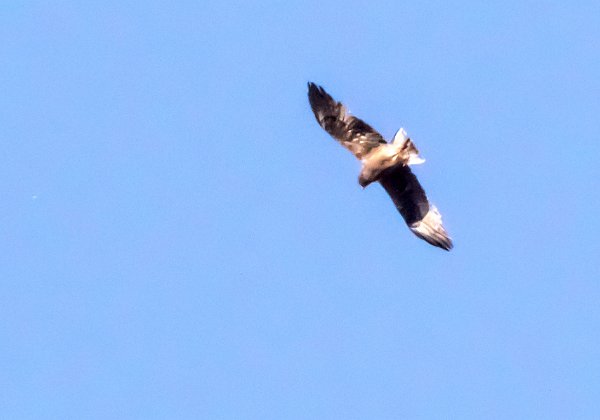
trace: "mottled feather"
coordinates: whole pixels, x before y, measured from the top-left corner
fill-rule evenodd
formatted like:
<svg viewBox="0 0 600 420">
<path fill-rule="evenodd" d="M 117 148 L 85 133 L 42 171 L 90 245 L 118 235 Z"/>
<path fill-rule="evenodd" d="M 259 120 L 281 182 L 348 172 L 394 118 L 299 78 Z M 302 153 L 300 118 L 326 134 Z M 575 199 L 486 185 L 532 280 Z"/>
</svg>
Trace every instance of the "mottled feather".
<svg viewBox="0 0 600 420">
<path fill-rule="evenodd" d="M 342 103 L 335 101 L 323 88 L 312 83 L 308 83 L 309 92 L 308 94 L 311 107 L 314 114 L 318 122 L 326 131 L 359 159 L 361 159 L 373 149 L 377 147 L 381 144 L 386 144 L 385 139 L 374 129 L 362 120 L 351 115 Z"/>
</svg>

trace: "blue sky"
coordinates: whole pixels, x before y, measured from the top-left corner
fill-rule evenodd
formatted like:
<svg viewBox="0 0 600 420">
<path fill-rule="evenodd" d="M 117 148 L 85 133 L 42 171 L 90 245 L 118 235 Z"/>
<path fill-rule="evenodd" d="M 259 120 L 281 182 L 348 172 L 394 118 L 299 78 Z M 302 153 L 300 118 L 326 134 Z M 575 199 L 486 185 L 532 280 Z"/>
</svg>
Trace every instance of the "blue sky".
<svg viewBox="0 0 600 420">
<path fill-rule="evenodd" d="M 205 418 L 209 419 L 596 418 L 600 415 L 600 343 L 599 196 L 600 118 L 600 6 L 598 2 L 352 2 L 285 1 L 279 2 L 15 2 L 0 5 L 0 138 L 3 160 L 0 170 L 0 413 L 3 418 Z M 388 138 L 403 125 L 428 162 L 414 169 L 456 243 L 448 254 L 411 235 L 379 184 L 363 190 L 357 184 L 359 163 L 318 127 L 307 103 L 306 81 L 317 82 Z"/>
</svg>

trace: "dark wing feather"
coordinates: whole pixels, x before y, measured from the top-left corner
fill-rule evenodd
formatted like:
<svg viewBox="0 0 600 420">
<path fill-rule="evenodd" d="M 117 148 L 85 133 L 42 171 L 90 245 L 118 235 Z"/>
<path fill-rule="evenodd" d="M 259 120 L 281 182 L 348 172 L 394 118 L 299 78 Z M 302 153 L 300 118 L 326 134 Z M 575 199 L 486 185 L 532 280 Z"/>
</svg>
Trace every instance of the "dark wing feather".
<svg viewBox="0 0 600 420">
<path fill-rule="evenodd" d="M 446 250 L 450 250 L 453 246 L 452 242 L 442 224 L 441 216 L 435 207 L 431 206 L 423 189 L 417 179 L 408 166 L 398 165 L 385 171 L 379 180 L 381 184 L 390 196 L 396 207 L 413 233 L 431 244 Z"/>
<path fill-rule="evenodd" d="M 374 129 L 363 121 L 349 114 L 344 105 L 334 100 L 323 88 L 312 83 L 308 83 L 308 95 L 312 110 L 318 122 L 327 132 L 355 155 L 358 159 L 362 159 L 366 154 L 374 148 L 386 143 L 382 136 Z"/>
</svg>

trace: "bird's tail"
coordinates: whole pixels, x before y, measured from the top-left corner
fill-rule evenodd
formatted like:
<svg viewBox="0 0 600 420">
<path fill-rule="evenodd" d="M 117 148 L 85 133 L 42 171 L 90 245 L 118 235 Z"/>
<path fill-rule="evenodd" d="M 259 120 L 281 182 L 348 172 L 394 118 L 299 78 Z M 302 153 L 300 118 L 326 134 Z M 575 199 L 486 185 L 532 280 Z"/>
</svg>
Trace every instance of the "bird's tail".
<svg viewBox="0 0 600 420">
<path fill-rule="evenodd" d="M 420 158 L 418 150 L 412 141 L 408 139 L 403 146 L 403 147 L 408 155 L 407 165 L 415 165 L 424 163 L 426 159 Z"/>
<path fill-rule="evenodd" d="M 421 158 L 418 150 L 403 128 L 400 128 L 393 138 L 393 143 L 399 146 L 403 156 L 408 156 L 406 163 L 408 165 L 413 165 L 425 163 L 425 159 Z"/>
</svg>

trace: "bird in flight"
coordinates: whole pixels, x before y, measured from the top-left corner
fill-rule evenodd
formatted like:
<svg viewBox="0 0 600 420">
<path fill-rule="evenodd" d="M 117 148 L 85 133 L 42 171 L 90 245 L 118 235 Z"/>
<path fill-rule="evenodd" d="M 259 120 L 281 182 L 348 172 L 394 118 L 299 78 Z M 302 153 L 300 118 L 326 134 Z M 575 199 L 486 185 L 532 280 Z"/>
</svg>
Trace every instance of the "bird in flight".
<svg viewBox="0 0 600 420">
<path fill-rule="evenodd" d="M 422 187 L 408 166 L 424 162 L 414 144 L 402 128 L 396 133 L 392 141 L 388 143 L 378 132 L 362 120 L 351 115 L 343 104 L 334 100 L 323 88 L 309 81 L 308 86 L 308 97 L 313 112 L 320 126 L 363 163 L 358 181 L 363 188 L 374 182 L 379 182 L 389 195 L 411 231 L 418 237 L 433 245 L 449 251 L 454 246 L 443 226 L 441 216 L 436 207 L 430 204 Z"/>
</svg>

